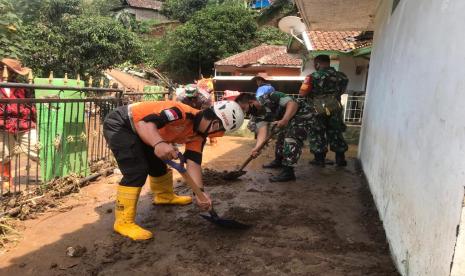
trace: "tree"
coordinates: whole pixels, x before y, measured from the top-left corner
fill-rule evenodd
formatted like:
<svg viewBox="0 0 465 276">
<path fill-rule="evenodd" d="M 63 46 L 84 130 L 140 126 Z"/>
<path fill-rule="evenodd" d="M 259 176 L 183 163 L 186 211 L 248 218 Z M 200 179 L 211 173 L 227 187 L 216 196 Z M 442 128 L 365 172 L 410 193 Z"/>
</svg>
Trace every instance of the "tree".
<svg viewBox="0 0 465 276">
<path fill-rule="evenodd" d="M 255 41 L 254 39 L 254 44 L 257 46 L 261 44 L 278 45 L 287 45 L 289 41 L 290 37 L 291 36 L 287 34 L 278 29 L 278 28 L 270 26 L 263 26 L 257 31 Z"/>
<path fill-rule="evenodd" d="M 261 25 L 269 23 L 271 21 L 287 16 L 292 15 L 296 15 L 298 11 L 296 6 L 292 0 L 274 0 L 272 4 L 268 7 L 262 10 L 258 17 L 257 18 L 257 22 Z"/>
<path fill-rule="evenodd" d="M 162 9 L 162 13 L 171 19 L 178 20 L 181 22 L 185 22 L 189 20 L 194 13 L 204 8 L 207 4 L 209 0 L 168 0 L 163 3 Z"/>
<path fill-rule="evenodd" d="M 257 29 L 257 25 L 250 11 L 242 5 L 232 4 L 221 4 L 219 5 L 210 5 L 194 14 L 190 20 L 167 35 L 164 42 L 167 46 L 165 50 L 166 54 L 160 64 L 162 68 L 171 73 L 171 76 L 181 80 L 191 81 L 199 76 L 199 74 L 209 75 L 212 73 L 214 62 L 220 59 L 242 51 L 248 48 L 255 35 Z"/>
<path fill-rule="evenodd" d="M 10 0 L 13 4 L 16 10 L 21 18 L 25 23 L 32 24 L 37 22 L 41 22 L 48 25 L 56 25 L 60 23 L 63 18 L 75 17 L 81 14 L 82 12 L 81 0 Z"/>
<path fill-rule="evenodd" d="M 83 8 L 83 13 L 91 15 L 109 16 L 107 17 L 109 17 L 113 15 L 115 9 L 122 6 L 122 1 L 120 0 L 87 0 L 89 1 L 84 1 L 80 4 Z"/>
<path fill-rule="evenodd" d="M 21 24 L 21 20 L 16 14 L 12 5 L 9 1 L 5 0 L 0 0 L 0 14 L 2 15 L 0 18 L 0 57 L 11 57 L 16 58 L 21 52 L 21 37 L 19 31 Z"/>
<path fill-rule="evenodd" d="M 99 75 L 102 71 L 127 61 L 131 61 L 137 63 L 141 61 L 141 45 L 140 41 L 135 34 L 126 29 L 120 24 L 110 18 L 94 16 L 92 17 L 83 17 L 71 18 L 63 21 L 61 25 L 57 26 L 47 26 L 43 24 L 31 26 L 26 30 L 27 40 L 27 50 L 23 58 L 25 63 L 44 76 L 50 71 L 56 72 L 56 75 L 62 75 L 66 72 L 72 74 L 79 74 L 83 75 L 87 73 L 94 75 Z"/>
</svg>

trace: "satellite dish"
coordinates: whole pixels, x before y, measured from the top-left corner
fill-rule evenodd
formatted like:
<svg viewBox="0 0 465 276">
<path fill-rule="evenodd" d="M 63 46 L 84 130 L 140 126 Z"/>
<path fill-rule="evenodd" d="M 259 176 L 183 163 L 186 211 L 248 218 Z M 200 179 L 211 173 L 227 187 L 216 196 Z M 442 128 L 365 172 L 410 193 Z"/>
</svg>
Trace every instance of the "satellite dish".
<svg viewBox="0 0 465 276">
<path fill-rule="evenodd" d="M 294 36 L 300 35 L 301 34 L 307 30 L 306 26 L 299 17 L 295 16 L 288 16 L 281 19 L 278 24 L 279 29 L 284 32 L 290 34 Z"/>
<path fill-rule="evenodd" d="M 289 34 L 306 47 L 308 51 L 314 50 L 313 49 L 313 47 L 309 37 L 308 37 L 306 25 L 302 22 L 302 19 L 296 16 L 288 16 L 281 19 L 278 24 L 279 29 L 284 32 Z"/>
</svg>

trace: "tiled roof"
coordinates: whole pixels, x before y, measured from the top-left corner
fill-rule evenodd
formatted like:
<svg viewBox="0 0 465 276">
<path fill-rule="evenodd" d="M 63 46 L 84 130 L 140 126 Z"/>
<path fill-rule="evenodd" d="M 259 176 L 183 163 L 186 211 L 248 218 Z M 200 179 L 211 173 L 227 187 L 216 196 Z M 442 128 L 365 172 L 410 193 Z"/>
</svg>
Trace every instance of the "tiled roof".
<svg viewBox="0 0 465 276">
<path fill-rule="evenodd" d="M 302 59 L 293 56 L 287 53 L 286 46 L 262 45 L 251 49 L 229 57 L 225 59 L 216 62 L 215 65 L 232 66 L 240 67 L 244 67 L 252 65 L 266 65 L 287 66 L 300 67 L 302 64 Z"/>
<path fill-rule="evenodd" d="M 365 40 L 361 41 L 357 41 L 354 38 L 362 34 L 362 32 L 358 31 L 308 31 L 309 36 L 313 47 L 313 50 L 318 51 L 333 51 L 348 52 L 358 48 L 368 46 L 372 44 L 372 39 Z"/>
<path fill-rule="evenodd" d="M 156 10 L 160 10 L 162 6 L 162 2 L 158 1 L 148 0 L 126 0 L 127 3 L 130 7 L 141 8 Z"/>
</svg>

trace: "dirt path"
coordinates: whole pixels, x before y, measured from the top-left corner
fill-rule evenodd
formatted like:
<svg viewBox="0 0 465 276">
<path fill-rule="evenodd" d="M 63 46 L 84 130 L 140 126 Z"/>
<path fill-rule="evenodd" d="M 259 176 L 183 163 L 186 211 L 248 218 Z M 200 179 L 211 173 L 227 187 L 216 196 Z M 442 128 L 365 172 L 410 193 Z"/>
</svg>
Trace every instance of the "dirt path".
<svg viewBox="0 0 465 276">
<path fill-rule="evenodd" d="M 391 261 L 380 222 L 371 202 L 371 197 L 355 167 L 355 161 L 351 157 L 348 168 L 338 169 L 331 167 L 319 169 L 308 166 L 309 152 L 305 152 L 297 170 L 298 181 L 290 183 L 269 183 L 267 179 L 273 171 L 261 170 L 261 164 L 272 158 L 271 149 L 254 162 L 240 182 L 225 183 L 211 175 L 206 188 L 215 200 L 218 213 L 253 224 L 253 228 L 242 232 L 221 230 L 200 218 L 194 206 L 176 207 L 156 207 L 151 205 L 150 195 L 144 194 L 139 205 L 138 221 L 154 233 L 154 239 L 147 242 L 133 242 L 112 233 L 114 189 L 119 177 L 113 176 L 82 189 L 81 193 L 71 197 L 61 209 L 41 216 L 37 220 L 26 221 L 23 241 L 0 257 L 0 275 L 326 275 L 397 275 Z M 206 167 L 218 170 L 229 169 L 243 160 L 251 147 L 252 139 L 229 137 L 220 139 L 218 147 L 206 147 Z M 73 258 L 66 256 L 67 246 L 86 246 L 86 251 L 82 257 Z M 182 193 L 188 193 L 188 189 L 180 185 L 177 190 Z"/>
<path fill-rule="evenodd" d="M 147 80 L 133 76 L 129 74 L 116 69 L 111 70 L 107 71 L 107 75 L 108 74 L 113 78 L 120 84 L 127 89 L 139 92 L 142 92 L 145 86 L 149 85 L 153 85 L 153 83 L 152 83 Z"/>
</svg>

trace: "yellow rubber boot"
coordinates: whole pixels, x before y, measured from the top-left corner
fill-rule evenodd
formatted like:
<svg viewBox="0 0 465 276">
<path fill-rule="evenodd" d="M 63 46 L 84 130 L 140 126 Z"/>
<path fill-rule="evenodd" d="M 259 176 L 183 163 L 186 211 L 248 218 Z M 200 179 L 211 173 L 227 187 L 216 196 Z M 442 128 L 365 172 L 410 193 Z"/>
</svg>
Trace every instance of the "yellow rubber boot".
<svg viewBox="0 0 465 276">
<path fill-rule="evenodd" d="M 153 203 L 159 205 L 186 205 L 192 203 L 192 198 L 189 196 L 179 196 L 174 193 L 173 188 L 173 175 L 172 170 L 168 170 L 168 171 L 165 175 L 158 177 L 154 177 L 150 176 L 150 185 L 151 189 L 154 194 L 154 198 Z"/>
<path fill-rule="evenodd" d="M 137 207 L 137 203 L 141 189 L 137 187 L 131 187 L 123 186 L 119 185 L 117 192 L 115 215 L 114 231 L 122 235 L 130 238 L 134 240 L 146 240 L 152 238 L 152 234 L 150 231 L 146 230 L 139 226 L 135 222 L 135 218 Z"/>
</svg>

